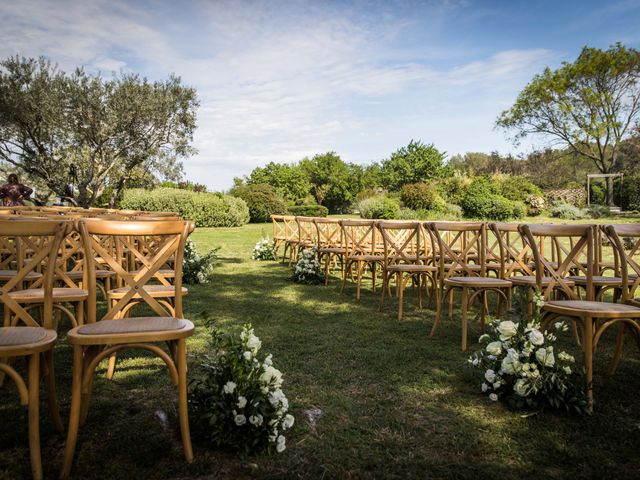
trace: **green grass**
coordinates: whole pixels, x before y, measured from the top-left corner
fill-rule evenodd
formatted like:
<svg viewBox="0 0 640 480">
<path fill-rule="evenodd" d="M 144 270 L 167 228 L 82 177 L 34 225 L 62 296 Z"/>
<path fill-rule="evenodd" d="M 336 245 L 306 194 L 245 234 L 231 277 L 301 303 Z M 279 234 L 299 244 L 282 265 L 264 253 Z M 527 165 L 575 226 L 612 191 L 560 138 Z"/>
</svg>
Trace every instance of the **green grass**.
<svg viewBox="0 0 640 480">
<path fill-rule="evenodd" d="M 73 472 L 74 478 L 262 478 L 398 478 L 635 478 L 640 470 L 640 356 L 634 342 L 628 342 L 617 376 L 604 376 L 615 334 L 612 330 L 597 353 L 594 416 L 586 417 L 548 413 L 526 416 L 515 413 L 479 394 L 478 381 L 465 367 L 467 355 L 459 352 L 460 332 L 457 311 L 452 322 L 445 318 L 435 337 L 429 337 L 434 312 L 417 310 L 412 292 L 407 293 L 405 319 L 396 321 L 396 302 L 390 302 L 383 313 L 377 312 L 378 296 L 365 289 L 361 302 L 355 303 L 355 289 L 350 286 L 341 294 L 337 277 L 327 286 L 302 286 L 290 281 L 291 269 L 278 262 L 256 262 L 249 259 L 254 243 L 271 230 L 269 225 L 250 225 L 240 228 L 199 229 L 191 236 L 201 251 L 220 246 L 220 258 L 213 284 L 193 287 L 185 300 L 186 316 L 202 326 L 201 312 L 208 312 L 224 330 L 238 332 L 243 323 L 252 322 L 266 352 L 274 353 L 275 366 L 284 372 L 284 388 L 296 418 L 284 453 L 242 460 L 232 453 L 213 449 L 195 439 L 195 461 L 188 465 L 183 460 L 177 423 L 176 394 L 160 361 L 134 351 L 120 361 L 113 381 L 105 380 L 103 367 L 95 379 L 89 417 L 80 434 Z M 26 412 L 18 403 L 16 391 L 8 382 L 0 392 L 0 479 L 29 477 Z M 47 477 L 57 477 L 66 438 L 53 430 L 43 402 L 42 426 L 43 464 Z M 62 338 L 55 351 L 60 402 L 65 417 L 69 407 L 71 352 Z M 201 327 L 189 343 L 190 359 L 196 363 L 205 348 L 206 332 Z M 314 407 L 323 412 L 313 430 L 305 419 L 305 412 Z M 479 327 L 473 326 L 470 341 L 479 334 Z M 567 337 L 565 344 L 576 350 Z"/>
</svg>

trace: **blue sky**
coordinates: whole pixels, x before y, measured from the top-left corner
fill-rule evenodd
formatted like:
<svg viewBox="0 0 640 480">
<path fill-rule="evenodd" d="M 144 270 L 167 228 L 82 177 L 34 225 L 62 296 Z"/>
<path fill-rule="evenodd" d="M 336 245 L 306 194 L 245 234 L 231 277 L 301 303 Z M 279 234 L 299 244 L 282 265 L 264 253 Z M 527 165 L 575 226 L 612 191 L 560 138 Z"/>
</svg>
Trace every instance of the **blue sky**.
<svg viewBox="0 0 640 480">
<path fill-rule="evenodd" d="M 194 144 L 200 153 L 184 162 L 187 177 L 217 190 L 230 188 L 233 177 L 248 174 L 255 167 L 272 161 L 291 162 L 333 149 L 346 161 L 363 164 L 382 159 L 414 138 L 432 144 L 450 154 L 478 151 L 520 152 L 543 144 L 538 138 L 515 149 L 503 132 L 494 130 L 495 117 L 511 104 L 522 87 L 546 66 L 554 67 L 575 59 L 583 45 L 605 48 L 618 41 L 640 49 L 640 1 L 474 1 L 470 0 L 314 2 L 306 1 L 222 1 L 24 0 L 0 3 L 0 57 L 45 55 L 68 71 L 81 64 L 91 72 L 133 71 L 153 79 L 161 79 L 174 72 L 198 90 L 201 101 Z"/>
</svg>

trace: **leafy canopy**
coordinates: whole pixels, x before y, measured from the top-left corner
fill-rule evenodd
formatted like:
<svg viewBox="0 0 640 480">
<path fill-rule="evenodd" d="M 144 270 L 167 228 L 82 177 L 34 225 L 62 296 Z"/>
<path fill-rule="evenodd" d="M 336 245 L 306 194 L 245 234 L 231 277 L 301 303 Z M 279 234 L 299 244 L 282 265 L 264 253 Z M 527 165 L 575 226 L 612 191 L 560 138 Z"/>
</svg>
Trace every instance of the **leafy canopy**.
<svg viewBox="0 0 640 480">
<path fill-rule="evenodd" d="M 381 176 L 383 181 L 383 185 L 389 190 L 396 191 L 406 184 L 417 183 L 443 176 L 446 171 L 443 167 L 443 162 L 445 157 L 445 153 L 438 151 L 433 144 L 425 145 L 420 142 L 411 140 L 407 146 L 401 148 L 392 154 L 389 158 L 382 161 L 381 166 Z"/>
</svg>

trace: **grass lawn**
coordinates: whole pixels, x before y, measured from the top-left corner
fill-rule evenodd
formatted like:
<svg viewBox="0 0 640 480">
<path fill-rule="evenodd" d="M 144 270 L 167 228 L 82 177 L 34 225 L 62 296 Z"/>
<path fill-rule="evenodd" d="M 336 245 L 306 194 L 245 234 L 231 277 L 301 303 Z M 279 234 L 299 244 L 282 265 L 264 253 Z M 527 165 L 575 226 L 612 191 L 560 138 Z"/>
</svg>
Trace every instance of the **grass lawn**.
<svg viewBox="0 0 640 480">
<path fill-rule="evenodd" d="M 468 355 L 459 352 L 460 328 L 456 312 L 453 322 L 445 317 L 435 338 L 428 337 L 434 316 L 432 310 L 417 311 L 411 291 L 407 293 L 405 319 L 396 321 L 396 302 L 389 302 L 384 313 L 377 312 L 378 296 L 365 289 L 358 304 L 353 286 L 340 295 L 338 278 L 332 278 L 329 286 L 304 286 L 290 282 L 291 269 L 278 262 L 255 262 L 249 259 L 254 242 L 270 233 L 270 225 L 250 225 L 240 228 L 199 229 L 191 236 L 201 251 L 221 246 L 214 283 L 191 287 L 185 302 L 186 316 L 202 326 L 201 312 L 206 312 L 225 330 L 238 332 L 243 323 L 252 322 L 266 352 L 273 353 L 275 366 L 284 372 L 284 388 L 297 422 L 288 436 L 285 453 L 242 460 L 232 453 L 212 449 L 194 438 L 195 462 L 184 463 L 177 422 L 176 395 L 161 361 L 136 352 L 121 359 L 113 382 L 104 379 L 104 364 L 96 376 L 88 421 L 80 433 L 73 472 L 74 478 L 225 478 L 314 478 L 637 478 L 640 474 L 640 354 L 634 343 L 628 340 L 618 373 L 612 379 L 604 376 L 615 338 L 613 329 L 605 338 L 596 355 L 595 411 L 592 417 L 548 413 L 525 416 L 512 412 L 479 393 L 478 382 L 465 366 Z M 0 478 L 29 478 L 26 411 L 19 406 L 16 391 L 9 382 L 0 392 Z M 41 424 L 44 469 L 48 477 L 57 478 L 66 437 L 54 431 L 43 403 Z M 62 336 L 55 353 L 60 402 L 65 418 L 69 408 L 71 353 Z M 205 348 L 206 332 L 202 327 L 189 342 L 190 357 L 194 363 Z M 306 411 L 317 408 L 321 413 L 314 428 L 306 421 Z M 480 329 L 471 327 L 471 349 Z M 567 335 L 566 346 L 576 351 Z"/>
</svg>

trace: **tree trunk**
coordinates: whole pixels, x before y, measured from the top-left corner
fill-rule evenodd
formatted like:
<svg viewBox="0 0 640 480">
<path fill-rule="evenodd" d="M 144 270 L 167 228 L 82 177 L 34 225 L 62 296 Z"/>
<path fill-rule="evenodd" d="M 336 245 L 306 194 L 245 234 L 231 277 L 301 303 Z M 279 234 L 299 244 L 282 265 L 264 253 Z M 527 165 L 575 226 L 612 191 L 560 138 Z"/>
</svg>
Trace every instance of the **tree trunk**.
<svg viewBox="0 0 640 480">
<path fill-rule="evenodd" d="M 614 206 L 613 197 L 613 182 L 614 178 L 612 177 L 607 177 L 606 180 L 606 205 L 610 207 Z"/>
</svg>

